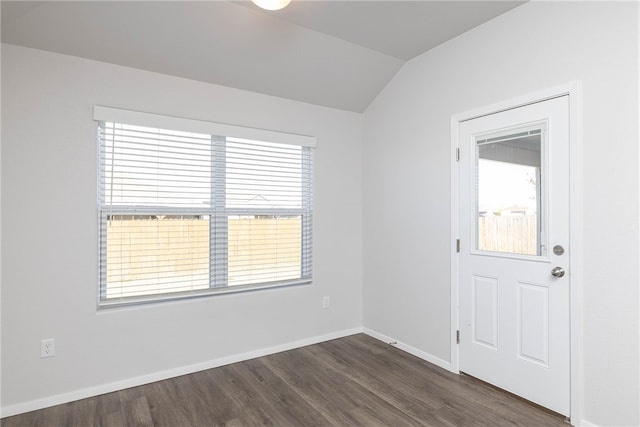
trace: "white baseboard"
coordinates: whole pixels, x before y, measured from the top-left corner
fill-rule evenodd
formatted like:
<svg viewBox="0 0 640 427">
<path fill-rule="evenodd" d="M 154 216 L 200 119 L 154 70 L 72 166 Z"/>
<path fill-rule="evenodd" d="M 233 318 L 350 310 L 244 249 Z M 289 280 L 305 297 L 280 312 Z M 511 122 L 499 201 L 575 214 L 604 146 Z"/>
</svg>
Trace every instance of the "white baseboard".
<svg viewBox="0 0 640 427">
<path fill-rule="evenodd" d="M 394 342 L 393 346 L 426 361 L 449 371 L 451 371 L 451 364 L 450 362 L 439 358 L 409 345 L 401 342 L 393 338 L 377 332 L 367 328 L 363 328 L 363 332 L 368 335 L 383 342 L 388 343 Z"/>
<path fill-rule="evenodd" d="M 581 420 L 579 424 L 571 424 L 573 425 L 581 427 L 598 427 L 598 425 L 585 420 Z"/>
<path fill-rule="evenodd" d="M 361 327 L 339 331 L 319 336 L 304 339 L 230 356 L 190 365 L 149 374 L 88 388 L 7 406 L 0 409 L 3 417 L 11 416 L 74 401 L 121 390 L 192 373 L 252 359 L 327 341 L 364 332 Z"/>
</svg>

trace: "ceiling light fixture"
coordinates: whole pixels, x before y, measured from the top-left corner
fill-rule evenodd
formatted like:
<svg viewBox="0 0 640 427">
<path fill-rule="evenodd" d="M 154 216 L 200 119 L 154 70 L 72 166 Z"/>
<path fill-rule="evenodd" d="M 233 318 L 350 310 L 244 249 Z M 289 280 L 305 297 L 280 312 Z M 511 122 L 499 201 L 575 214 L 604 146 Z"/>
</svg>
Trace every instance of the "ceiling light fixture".
<svg viewBox="0 0 640 427">
<path fill-rule="evenodd" d="M 273 11 L 282 9 L 288 5 L 292 0 L 250 0 L 257 6 L 264 9 Z"/>
</svg>

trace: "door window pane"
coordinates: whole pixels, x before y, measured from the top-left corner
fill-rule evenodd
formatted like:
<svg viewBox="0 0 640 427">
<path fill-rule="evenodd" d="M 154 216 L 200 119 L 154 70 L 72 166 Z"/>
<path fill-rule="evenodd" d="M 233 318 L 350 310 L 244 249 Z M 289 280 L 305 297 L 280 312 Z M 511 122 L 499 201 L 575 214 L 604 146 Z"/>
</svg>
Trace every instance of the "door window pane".
<svg viewBox="0 0 640 427">
<path fill-rule="evenodd" d="M 476 250 L 484 251 L 540 256 L 545 254 L 543 235 L 542 210 L 544 205 L 542 188 L 543 170 L 542 142 L 543 130 L 539 125 L 537 128 L 513 132 L 506 135 L 485 135 L 476 139 L 476 213 L 475 217 L 476 231 Z"/>
</svg>

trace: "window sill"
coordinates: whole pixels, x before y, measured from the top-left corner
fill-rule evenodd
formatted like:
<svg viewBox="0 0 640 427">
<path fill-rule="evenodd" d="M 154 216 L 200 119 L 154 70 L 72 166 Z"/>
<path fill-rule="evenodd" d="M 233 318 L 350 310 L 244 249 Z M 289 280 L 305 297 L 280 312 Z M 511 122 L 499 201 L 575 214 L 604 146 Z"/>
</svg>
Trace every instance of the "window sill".
<svg viewBox="0 0 640 427">
<path fill-rule="evenodd" d="M 293 281 L 279 282 L 264 284 L 211 288 L 204 290 L 179 293 L 150 295 L 146 296 L 125 298 L 120 299 L 114 298 L 98 302 L 97 307 L 99 311 L 113 308 L 124 307 L 131 307 L 172 301 L 173 302 L 183 300 L 199 298 L 212 297 L 220 295 L 224 295 L 257 291 L 312 284 L 312 278 L 308 279 L 301 279 Z"/>
</svg>

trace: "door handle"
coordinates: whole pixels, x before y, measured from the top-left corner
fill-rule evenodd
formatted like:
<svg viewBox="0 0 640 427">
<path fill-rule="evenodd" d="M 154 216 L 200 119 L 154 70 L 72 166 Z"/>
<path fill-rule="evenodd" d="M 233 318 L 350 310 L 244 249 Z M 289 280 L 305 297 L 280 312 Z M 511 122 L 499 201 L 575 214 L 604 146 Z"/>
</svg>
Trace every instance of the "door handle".
<svg viewBox="0 0 640 427">
<path fill-rule="evenodd" d="M 551 275 L 555 277 L 560 278 L 564 276 L 565 274 L 565 270 L 561 267 L 558 266 L 558 267 L 553 268 L 551 271 Z"/>
</svg>

